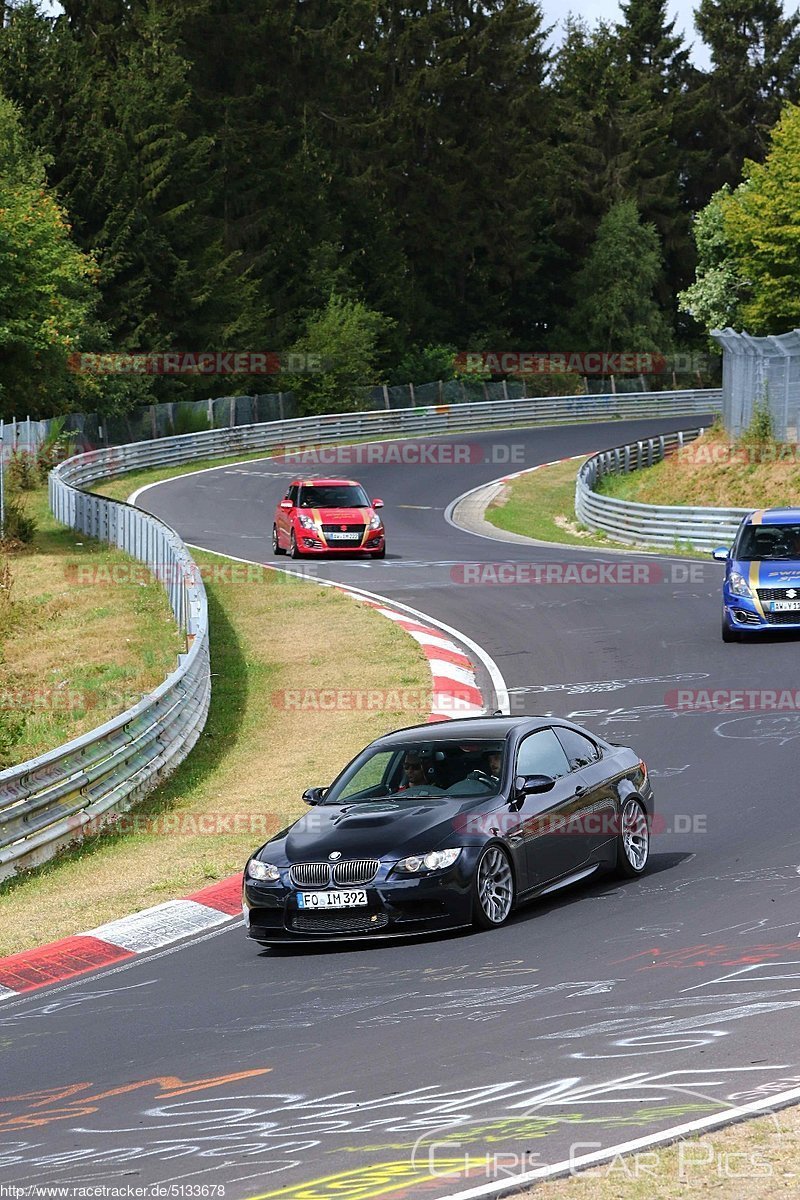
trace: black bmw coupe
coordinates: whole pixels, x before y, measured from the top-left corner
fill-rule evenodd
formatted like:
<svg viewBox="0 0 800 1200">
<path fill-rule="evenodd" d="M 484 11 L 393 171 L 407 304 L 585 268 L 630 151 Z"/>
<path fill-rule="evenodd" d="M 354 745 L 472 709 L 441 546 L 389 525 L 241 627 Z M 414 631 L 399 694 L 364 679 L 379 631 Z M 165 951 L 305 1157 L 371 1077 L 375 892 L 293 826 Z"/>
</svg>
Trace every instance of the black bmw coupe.
<svg viewBox="0 0 800 1200">
<path fill-rule="evenodd" d="M 262 944 L 424 934 L 473 925 L 488 929 L 502 924 L 518 904 L 610 869 L 630 878 L 641 874 L 647 866 L 654 801 L 645 764 L 632 749 L 608 742 L 566 720 L 529 717 L 468 718 L 407 728 L 383 736 L 366 747 L 327 788 L 309 788 L 302 797 L 312 810 L 253 853 L 244 870 L 243 907 L 249 937 Z"/>
</svg>

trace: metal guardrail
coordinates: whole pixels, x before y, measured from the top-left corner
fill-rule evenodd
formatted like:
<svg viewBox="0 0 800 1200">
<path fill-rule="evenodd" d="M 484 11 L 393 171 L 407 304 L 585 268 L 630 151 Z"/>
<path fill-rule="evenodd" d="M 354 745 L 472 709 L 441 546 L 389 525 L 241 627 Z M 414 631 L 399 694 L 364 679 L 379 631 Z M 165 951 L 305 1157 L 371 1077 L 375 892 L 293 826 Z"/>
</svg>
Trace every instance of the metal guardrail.
<svg viewBox="0 0 800 1200">
<path fill-rule="evenodd" d="M 88 455 L 72 458 L 51 472 L 49 480 L 50 504 L 57 519 L 83 533 L 117 545 L 147 565 L 165 586 L 176 621 L 187 635 L 187 651 L 179 656 L 178 666 L 159 687 L 133 707 L 95 729 L 39 757 L 0 772 L 0 880 L 46 861 L 59 849 L 79 839 L 88 826 L 96 830 L 112 813 L 128 809 L 187 756 L 204 726 L 210 700 L 210 676 L 207 607 L 204 586 L 194 562 L 176 533 L 156 518 L 130 506 L 78 490 L 89 478 L 98 478 L 99 456 Z"/>
<path fill-rule="evenodd" d="M 135 443 L 86 455 L 97 462 L 96 474 L 85 476 L 85 481 L 158 465 L 184 465 L 204 458 L 263 450 L 330 444 L 336 442 L 417 433 L 423 436 L 453 431 L 545 424 L 701 415 L 717 412 L 721 404 L 721 389 L 701 389 L 655 393 L 635 393 L 612 395 L 521 399 L 325 415 L 216 429 Z"/>
<path fill-rule="evenodd" d="M 114 813 L 129 808 L 188 755 L 205 723 L 210 697 L 208 626 L 205 589 L 189 552 L 172 529 L 145 512 L 84 490 L 96 481 L 145 468 L 186 465 L 207 458 L 411 434 L 428 435 L 460 430 L 645 417 L 685 416 L 718 410 L 721 394 L 717 388 L 693 391 L 523 399 L 309 417 L 249 426 L 235 426 L 109 448 L 71 457 L 49 474 L 50 506 L 58 520 L 87 535 L 112 543 L 147 565 L 165 585 L 176 620 L 186 632 L 188 648 L 175 671 L 140 703 L 101 726 L 40 757 L 0 772 L 0 879 L 43 862 L 62 847 L 77 840 L 88 825 L 95 828 Z"/>
<path fill-rule="evenodd" d="M 580 469 L 576 480 L 575 511 L 579 520 L 588 527 L 607 534 L 618 542 L 672 547 L 682 544 L 701 550 L 731 544 L 742 517 L 752 509 L 650 505 L 645 503 L 621 500 L 594 490 L 604 476 L 624 474 L 654 465 L 700 436 L 705 430 L 700 428 L 642 440 L 596 454 L 586 461 Z"/>
</svg>

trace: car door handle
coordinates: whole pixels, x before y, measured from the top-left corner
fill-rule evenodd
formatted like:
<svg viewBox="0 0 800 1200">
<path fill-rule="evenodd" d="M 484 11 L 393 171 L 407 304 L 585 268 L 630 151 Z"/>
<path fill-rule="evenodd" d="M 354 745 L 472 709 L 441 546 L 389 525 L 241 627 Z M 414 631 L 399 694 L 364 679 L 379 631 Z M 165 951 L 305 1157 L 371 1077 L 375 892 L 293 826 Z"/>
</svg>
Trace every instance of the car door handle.
<svg viewBox="0 0 800 1200">
<path fill-rule="evenodd" d="M 582 797 L 587 793 L 589 789 L 584 786 L 578 785 L 575 790 L 574 795 L 576 797 Z"/>
</svg>

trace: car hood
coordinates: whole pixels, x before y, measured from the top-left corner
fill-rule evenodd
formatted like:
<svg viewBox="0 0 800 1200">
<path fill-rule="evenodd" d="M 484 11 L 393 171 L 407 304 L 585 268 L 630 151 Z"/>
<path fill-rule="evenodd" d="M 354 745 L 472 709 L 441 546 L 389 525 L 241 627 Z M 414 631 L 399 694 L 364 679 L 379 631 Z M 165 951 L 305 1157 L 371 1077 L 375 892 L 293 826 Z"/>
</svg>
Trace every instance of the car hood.
<svg viewBox="0 0 800 1200">
<path fill-rule="evenodd" d="M 310 512 L 316 520 L 326 523 L 336 524 L 340 523 L 355 524 L 363 524 L 369 522 L 372 515 L 372 509 L 358 508 L 332 508 L 320 507 L 312 509 L 304 509 L 298 511 Z"/>
<path fill-rule="evenodd" d="M 739 560 L 732 563 L 732 569 L 738 571 L 749 583 L 751 567 L 755 566 L 758 570 L 757 579 L 757 586 L 765 588 L 800 587 L 800 560 L 765 560 L 752 562 L 745 560 Z"/>
<path fill-rule="evenodd" d="M 390 858 L 438 848 L 448 837 L 454 839 L 453 844 L 459 844 L 457 815 L 475 806 L 475 798 L 455 800 L 448 797 L 432 797 L 397 801 L 389 800 L 353 804 L 316 806 L 287 831 L 283 839 L 286 856 L 293 862 L 325 859 L 334 851 L 340 852 L 343 858 L 364 857 Z"/>
</svg>

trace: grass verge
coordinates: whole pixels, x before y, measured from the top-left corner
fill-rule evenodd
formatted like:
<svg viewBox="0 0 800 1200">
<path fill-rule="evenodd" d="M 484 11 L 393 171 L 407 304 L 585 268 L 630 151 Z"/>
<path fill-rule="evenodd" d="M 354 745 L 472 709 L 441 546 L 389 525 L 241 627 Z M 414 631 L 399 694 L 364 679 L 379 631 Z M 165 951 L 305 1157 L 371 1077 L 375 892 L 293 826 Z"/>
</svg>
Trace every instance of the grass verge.
<svg viewBox="0 0 800 1200">
<path fill-rule="evenodd" d="M 599 1167 L 562 1179 L 543 1183 L 519 1196 L 534 1200 L 678 1200 L 685 1197 L 717 1197 L 721 1200 L 773 1200 L 777 1197 L 796 1198 L 800 1193 L 800 1107 L 790 1107 L 768 1116 L 751 1119 L 721 1130 L 708 1132 L 666 1147 L 657 1147 L 615 1159 Z"/>
<path fill-rule="evenodd" d="M 230 580 L 210 569 L 223 558 L 200 550 L 193 557 L 207 568 L 211 639 L 212 703 L 206 728 L 187 760 L 122 825 L 125 832 L 98 834 L 39 869 L 0 885 L 3 920 L 0 930 L 0 956 L 77 932 L 187 893 L 240 870 L 251 850 L 297 817 L 304 808 L 300 796 L 305 786 L 326 784 L 363 745 L 387 729 L 426 719 L 431 678 L 424 654 L 401 628 L 337 591 L 259 567 L 238 570 Z M 411 689 L 392 706 L 370 710 L 355 708 L 366 690 Z M 335 705 L 319 693 L 322 688 L 337 696 Z M 129 584 L 116 586 L 120 604 Z"/>
<path fill-rule="evenodd" d="M 575 477 L 584 460 L 575 460 L 539 467 L 508 482 L 485 511 L 485 519 L 499 529 L 545 541 L 560 542 L 572 545 L 597 546 L 607 547 L 610 543 L 604 535 L 594 533 L 577 524 L 574 511 Z"/>
<path fill-rule="evenodd" d="M 574 509 L 576 475 L 584 459 L 543 466 L 509 481 L 488 507 L 484 515 L 486 520 L 497 528 L 547 542 L 612 550 L 637 548 L 616 541 L 604 534 L 589 530 L 577 522 Z M 685 544 L 667 548 L 641 547 L 645 551 L 703 559 L 708 555 Z M 612 477 L 613 484 L 619 477 Z M 634 476 L 621 477 L 629 480 Z"/>
<path fill-rule="evenodd" d="M 753 508 L 796 506 L 800 501 L 800 459 L 797 446 L 767 440 L 761 443 L 733 442 L 716 427 L 659 464 L 627 475 L 606 476 L 598 490 L 621 499 L 653 504 Z"/>
<path fill-rule="evenodd" d="M 164 590 L 157 582 L 144 578 L 123 591 L 110 582 L 114 570 L 126 571 L 134 561 L 127 554 L 61 526 L 49 512 L 45 487 L 23 493 L 26 513 L 35 518 L 38 527 L 32 543 L 6 556 L 11 584 L 0 600 L 0 770 L 34 757 L 98 725 L 133 704 L 160 683 L 177 664 L 177 654 L 185 650 L 185 638 L 176 627 Z"/>
</svg>

